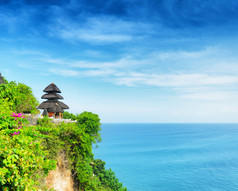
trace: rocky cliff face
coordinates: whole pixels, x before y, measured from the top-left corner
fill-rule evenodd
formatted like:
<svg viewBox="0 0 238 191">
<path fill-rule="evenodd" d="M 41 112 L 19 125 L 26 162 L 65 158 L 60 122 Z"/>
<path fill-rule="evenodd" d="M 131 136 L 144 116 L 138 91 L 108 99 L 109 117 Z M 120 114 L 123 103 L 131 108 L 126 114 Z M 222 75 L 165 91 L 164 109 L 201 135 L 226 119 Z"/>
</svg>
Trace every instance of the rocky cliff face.
<svg viewBox="0 0 238 191">
<path fill-rule="evenodd" d="M 61 153 L 57 161 L 57 166 L 56 170 L 54 170 L 50 171 L 48 175 L 45 179 L 45 183 L 46 183 L 48 189 L 52 188 L 56 190 L 57 191 L 78 191 L 77 187 L 74 184 L 74 183 L 71 171 L 70 170 L 68 162 L 64 153 Z"/>
<path fill-rule="evenodd" d="M 25 114 L 26 118 L 29 122 L 29 125 L 34 126 L 32 125 L 37 125 L 37 121 L 39 117 L 35 115 L 27 114 Z"/>
</svg>

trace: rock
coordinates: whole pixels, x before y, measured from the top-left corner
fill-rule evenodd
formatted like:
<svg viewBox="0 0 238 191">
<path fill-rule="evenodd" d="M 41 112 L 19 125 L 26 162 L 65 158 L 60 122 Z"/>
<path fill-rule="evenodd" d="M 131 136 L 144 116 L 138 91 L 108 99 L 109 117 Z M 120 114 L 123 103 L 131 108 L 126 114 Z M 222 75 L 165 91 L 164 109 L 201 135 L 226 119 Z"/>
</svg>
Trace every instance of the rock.
<svg viewBox="0 0 238 191">
<path fill-rule="evenodd" d="M 6 83 L 5 82 L 0 72 L 0 84 Z"/>
<path fill-rule="evenodd" d="M 29 123 L 30 126 L 37 125 L 37 121 L 39 117 L 34 115 L 29 114 L 25 114 L 26 119 L 30 122 Z"/>
<path fill-rule="evenodd" d="M 64 152 L 62 152 L 59 156 L 57 162 L 57 166 L 56 170 L 51 170 L 48 175 L 45 179 L 45 182 L 48 188 L 48 189 L 52 188 L 57 191 L 78 191 L 77 187 L 74 183 L 74 182 L 71 171 L 69 167 L 68 161 Z"/>
</svg>

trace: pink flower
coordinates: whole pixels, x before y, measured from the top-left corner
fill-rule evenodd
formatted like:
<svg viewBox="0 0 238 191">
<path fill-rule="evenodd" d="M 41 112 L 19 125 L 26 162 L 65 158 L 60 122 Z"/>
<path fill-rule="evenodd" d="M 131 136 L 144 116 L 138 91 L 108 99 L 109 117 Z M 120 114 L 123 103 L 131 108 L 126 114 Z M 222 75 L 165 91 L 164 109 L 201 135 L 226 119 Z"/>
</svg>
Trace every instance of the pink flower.
<svg viewBox="0 0 238 191">
<path fill-rule="evenodd" d="M 20 134 L 19 130 L 18 132 L 13 132 L 15 133 L 11 134 L 12 136 Z"/>
<path fill-rule="evenodd" d="M 1 117 L 4 119 L 6 117 Z"/>
<path fill-rule="evenodd" d="M 14 119 L 17 120 L 17 118 Z"/>
</svg>

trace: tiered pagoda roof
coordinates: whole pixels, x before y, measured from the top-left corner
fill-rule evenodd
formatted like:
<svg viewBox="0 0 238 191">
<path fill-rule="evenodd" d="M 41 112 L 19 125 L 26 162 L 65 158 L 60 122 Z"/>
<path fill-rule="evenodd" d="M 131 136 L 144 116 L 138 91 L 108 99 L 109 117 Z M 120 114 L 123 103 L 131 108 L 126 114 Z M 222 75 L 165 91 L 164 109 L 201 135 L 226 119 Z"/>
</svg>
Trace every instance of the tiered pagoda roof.
<svg viewBox="0 0 238 191">
<path fill-rule="evenodd" d="M 52 92 L 58 93 L 61 93 L 60 89 L 53 83 L 49 85 L 42 91 L 49 93 Z"/>
<path fill-rule="evenodd" d="M 63 113 L 64 111 L 64 109 L 69 109 L 69 107 L 67 105 L 60 101 L 57 100 L 59 99 L 63 99 L 63 97 L 57 93 L 61 93 L 60 89 L 53 83 L 49 85 L 42 91 L 47 92 L 40 98 L 45 99 L 47 99 L 48 100 L 43 102 L 36 108 L 39 109 L 45 109 L 48 111 L 46 112 L 55 113 Z"/>
<path fill-rule="evenodd" d="M 55 93 L 50 93 L 52 94 L 45 94 L 40 98 L 43 99 L 62 99 L 64 98 L 60 95 Z"/>
</svg>

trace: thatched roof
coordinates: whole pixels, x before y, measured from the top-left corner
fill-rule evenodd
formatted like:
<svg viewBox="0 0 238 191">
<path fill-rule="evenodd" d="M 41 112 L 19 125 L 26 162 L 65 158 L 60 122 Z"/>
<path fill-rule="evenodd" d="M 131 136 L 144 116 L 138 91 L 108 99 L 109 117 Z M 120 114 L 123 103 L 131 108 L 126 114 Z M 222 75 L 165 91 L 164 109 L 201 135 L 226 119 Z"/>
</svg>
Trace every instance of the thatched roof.
<svg viewBox="0 0 238 191">
<path fill-rule="evenodd" d="M 63 113 L 64 111 L 61 107 L 57 106 L 59 107 L 48 108 L 48 112 L 53 112 L 54 113 L 58 112 Z"/>
<path fill-rule="evenodd" d="M 60 95 L 56 93 L 48 93 L 50 94 L 45 94 L 40 98 L 43 99 L 62 99 L 64 98 Z"/>
<path fill-rule="evenodd" d="M 60 89 L 53 83 L 49 85 L 42 91 L 47 92 L 54 92 L 61 93 Z"/>
<path fill-rule="evenodd" d="M 54 100 L 47 100 L 49 101 L 45 101 L 40 104 L 37 108 L 38 109 L 43 109 L 47 108 L 45 109 L 54 108 L 61 107 L 63 109 L 69 109 L 69 107 L 67 105 L 62 102 Z"/>
<path fill-rule="evenodd" d="M 62 102 L 58 101 L 58 99 L 63 99 L 63 97 L 56 93 L 61 93 L 61 92 L 57 86 L 53 83 L 49 85 L 43 90 L 43 91 L 47 93 L 48 94 L 44 94 L 41 98 L 43 99 L 47 99 L 48 100 L 43 102 L 36 108 L 39 109 L 44 109 L 44 113 L 47 114 L 47 112 L 57 113 L 58 112 L 63 113 L 64 111 L 64 109 L 69 109 L 69 107 L 65 104 Z"/>
</svg>

